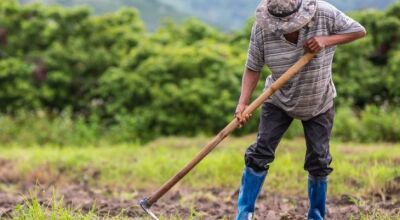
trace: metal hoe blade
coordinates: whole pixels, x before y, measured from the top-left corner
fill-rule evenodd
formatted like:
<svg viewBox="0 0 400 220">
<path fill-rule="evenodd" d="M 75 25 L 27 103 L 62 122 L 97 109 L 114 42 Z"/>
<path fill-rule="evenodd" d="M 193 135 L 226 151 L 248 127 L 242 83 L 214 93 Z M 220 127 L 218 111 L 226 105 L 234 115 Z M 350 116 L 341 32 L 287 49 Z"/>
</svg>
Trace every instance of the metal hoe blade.
<svg viewBox="0 0 400 220">
<path fill-rule="evenodd" d="M 148 202 L 148 199 L 144 199 L 140 201 L 139 204 L 144 211 L 154 220 L 159 220 L 155 214 L 150 210 L 151 206 Z"/>
</svg>

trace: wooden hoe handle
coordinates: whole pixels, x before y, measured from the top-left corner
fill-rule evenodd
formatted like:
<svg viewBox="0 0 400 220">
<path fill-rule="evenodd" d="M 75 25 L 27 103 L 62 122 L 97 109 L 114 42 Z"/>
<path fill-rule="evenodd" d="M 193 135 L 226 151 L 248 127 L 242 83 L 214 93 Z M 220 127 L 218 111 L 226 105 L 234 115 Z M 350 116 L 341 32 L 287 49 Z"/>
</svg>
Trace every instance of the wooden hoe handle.
<svg viewBox="0 0 400 220">
<path fill-rule="evenodd" d="M 185 176 L 204 158 L 221 142 L 241 124 L 235 118 L 208 143 L 196 156 L 193 160 L 188 163 L 185 167 L 163 185 L 154 193 L 150 197 L 146 199 L 147 206 L 150 207 L 160 199 L 164 195 L 178 182 Z M 314 53 L 307 53 L 289 69 L 265 91 L 247 107 L 243 113 L 245 115 L 253 113 L 256 109 L 262 105 L 268 98 L 278 90 L 289 80 L 295 75 L 306 65 L 312 60 L 315 55 Z"/>
</svg>

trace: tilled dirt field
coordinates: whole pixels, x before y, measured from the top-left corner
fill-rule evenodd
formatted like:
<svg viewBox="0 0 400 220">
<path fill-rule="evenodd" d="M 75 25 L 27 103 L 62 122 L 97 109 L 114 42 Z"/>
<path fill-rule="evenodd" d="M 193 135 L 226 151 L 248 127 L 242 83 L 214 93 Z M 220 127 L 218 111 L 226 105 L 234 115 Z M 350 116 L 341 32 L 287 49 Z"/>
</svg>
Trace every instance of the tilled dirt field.
<svg viewBox="0 0 400 220">
<path fill-rule="evenodd" d="M 155 205 L 152 209 L 157 215 L 161 215 L 167 218 L 170 216 L 179 216 L 183 219 L 187 219 L 191 215 L 196 219 L 233 219 L 235 211 L 235 204 L 237 192 L 226 190 L 217 189 L 199 190 L 183 190 L 181 189 L 170 192 Z M 115 192 L 111 189 L 99 189 L 95 190 L 83 185 L 71 185 L 57 190 L 59 196 L 63 198 L 65 205 L 75 210 L 87 211 L 94 209 L 99 216 L 125 216 L 134 219 L 143 219 L 145 215 L 143 211 L 137 206 L 137 201 L 150 193 L 145 191 L 119 192 Z M 351 198 L 348 196 L 342 196 L 342 198 L 331 198 L 328 203 L 328 219 L 358 219 L 361 213 L 365 214 L 379 210 L 386 213 L 396 214 L 400 214 L 400 201 L 397 192 L 385 192 L 391 195 L 371 195 L 370 200 Z M 307 211 L 308 203 L 307 198 L 297 197 L 283 197 L 278 195 L 268 194 L 262 194 L 258 202 L 258 207 L 256 219 L 305 219 L 305 215 Z M 51 188 L 46 189 L 35 186 L 33 191 L 25 186 L 21 192 L 8 193 L 4 191 L 0 192 L 0 209 L 1 217 L 12 218 L 14 209 L 17 204 L 22 204 L 30 198 L 22 195 L 33 194 L 38 198 L 41 204 L 47 207 L 51 207 L 54 192 Z"/>
<path fill-rule="evenodd" d="M 146 215 L 137 204 L 138 200 L 152 193 L 148 190 L 120 189 L 113 187 L 104 187 L 89 186 L 87 182 L 78 182 L 60 178 L 61 175 L 54 175 L 47 166 L 38 168 L 38 172 L 34 172 L 26 177 L 22 178 L 15 169 L 11 161 L 0 160 L 0 219 L 13 218 L 15 207 L 19 204 L 25 204 L 31 197 L 36 198 L 45 207 L 51 208 L 54 198 L 58 200 L 62 198 L 65 205 L 72 210 L 87 212 L 92 209 L 100 216 L 121 216 L 133 219 L 144 219 Z M 157 215 L 163 216 L 167 219 L 178 216 L 185 220 L 191 217 L 195 219 L 233 219 L 235 214 L 235 205 L 238 191 L 215 188 L 195 190 L 177 186 L 157 203 L 152 209 Z M 362 198 L 358 198 L 345 195 L 336 198 L 330 197 L 328 201 L 328 219 L 340 220 L 345 219 L 359 219 L 360 215 L 378 212 L 385 213 L 391 216 L 400 216 L 400 176 L 388 183 L 377 193 L 370 193 Z M 263 193 L 257 204 L 256 219 L 268 220 L 281 219 L 305 219 L 308 206 L 307 198 L 299 196 L 285 196 L 268 193 Z M 89 172 L 93 180 L 98 172 Z"/>
</svg>

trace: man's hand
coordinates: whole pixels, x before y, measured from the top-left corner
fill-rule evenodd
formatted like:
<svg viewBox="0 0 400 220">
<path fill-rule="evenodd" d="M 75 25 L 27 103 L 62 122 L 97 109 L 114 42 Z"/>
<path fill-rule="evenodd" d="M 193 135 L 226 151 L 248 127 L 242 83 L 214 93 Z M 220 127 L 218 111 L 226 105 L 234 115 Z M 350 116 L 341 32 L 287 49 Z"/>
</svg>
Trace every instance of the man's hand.
<svg viewBox="0 0 400 220">
<path fill-rule="evenodd" d="M 260 77 L 260 72 L 257 72 L 252 70 L 248 68 L 246 68 L 243 76 L 242 83 L 241 93 L 236 110 L 235 111 L 235 116 L 238 121 L 240 124 L 240 128 L 246 123 L 251 116 L 252 115 L 243 115 L 244 110 L 249 106 L 247 104 L 249 101 L 253 91 L 255 88 Z"/>
<path fill-rule="evenodd" d="M 318 53 L 319 52 L 327 46 L 326 37 L 327 36 L 316 36 L 307 40 L 304 45 L 304 48 L 310 52 L 314 53 Z"/>
<path fill-rule="evenodd" d="M 252 115 L 251 114 L 243 115 L 244 110 L 249 106 L 245 104 L 238 104 L 235 112 L 235 116 L 237 120 L 238 120 L 240 124 L 239 128 L 243 127 L 244 123 L 245 125 Z"/>
<path fill-rule="evenodd" d="M 355 40 L 363 37 L 366 35 L 366 31 L 364 30 L 360 31 L 346 34 L 341 34 L 326 36 L 316 36 L 309 39 L 305 42 L 304 47 L 308 51 L 313 53 L 317 53 L 326 47 L 328 47 L 347 43 L 351 42 Z"/>
</svg>

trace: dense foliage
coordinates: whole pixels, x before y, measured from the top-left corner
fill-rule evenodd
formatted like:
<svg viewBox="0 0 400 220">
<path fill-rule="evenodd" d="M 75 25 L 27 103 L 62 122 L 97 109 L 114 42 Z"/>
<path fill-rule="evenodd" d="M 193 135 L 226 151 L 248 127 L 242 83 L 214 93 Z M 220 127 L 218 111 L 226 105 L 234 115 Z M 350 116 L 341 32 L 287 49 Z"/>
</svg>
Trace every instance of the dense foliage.
<svg viewBox="0 0 400 220">
<path fill-rule="evenodd" d="M 18 135 L 18 126 L 43 132 L 39 142 L 54 142 L 60 134 L 81 133 L 76 139 L 95 139 L 102 135 L 113 136 L 115 141 L 147 140 L 160 135 L 187 135 L 212 134 L 219 130 L 231 119 L 240 91 L 241 76 L 245 59 L 251 21 L 242 31 L 232 34 L 225 34 L 197 20 L 190 20 L 179 26 L 172 23 L 166 23 L 154 33 L 147 33 L 136 10 L 126 9 L 110 14 L 92 17 L 86 8 L 65 9 L 58 7 L 45 7 L 41 5 L 20 5 L 14 0 L 1 0 L 0 5 L 0 106 L 3 141 Z M 383 123 L 379 116 L 385 116 L 385 123 L 396 122 L 396 126 L 386 135 L 357 135 L 353 138 L 342 130 L 336 133 L 345 140 L 381 140 L 396 141 L 400 139 L 398 120 L 393 120 L 399 112 L 397 107 L 400 103 L 400 88 L 398 84 L 400 67 L 400 47 L 396 41 L 400 35 L 400 3 L 389 8 L 386 12 L 368 11 L 358 13 L 353 16 L 363 23 L 371 33 L 365 39 L 339 48 L 334 65 L 334 75 L 339 95 L 337 102 L 339 106 L 350 110 L 339 118 L 342 127 L 351 129 L 351 121 L 346 117 L 353 117 L 356 125 L 374 126 L 374 122 Z M 257 120 L 253 120 L 241 133 L 256 130 Z M 256 94 L 260 93 L 263 83 L 259 84 Z M 385 128 L 390 130 L 392 126 L 384 124 Z M 367 107 L 366 113 L 358 113 Z M 378 118 L 370 119 L 375 114 Z"/>
</svg>

